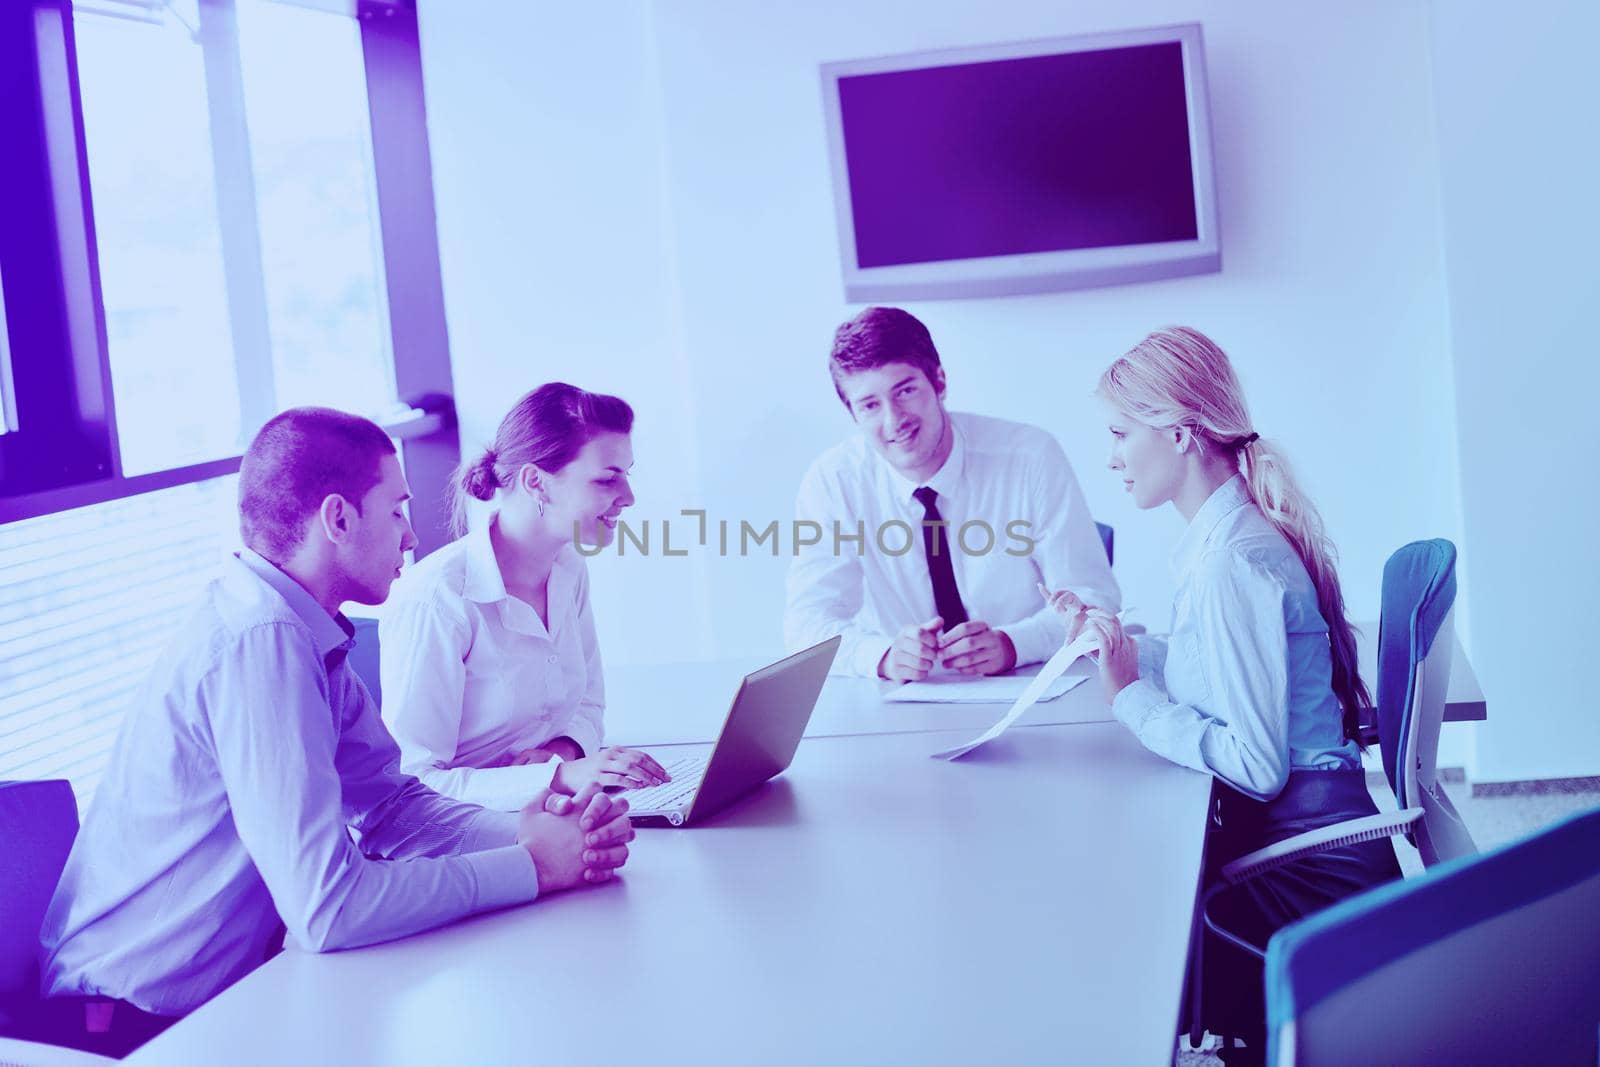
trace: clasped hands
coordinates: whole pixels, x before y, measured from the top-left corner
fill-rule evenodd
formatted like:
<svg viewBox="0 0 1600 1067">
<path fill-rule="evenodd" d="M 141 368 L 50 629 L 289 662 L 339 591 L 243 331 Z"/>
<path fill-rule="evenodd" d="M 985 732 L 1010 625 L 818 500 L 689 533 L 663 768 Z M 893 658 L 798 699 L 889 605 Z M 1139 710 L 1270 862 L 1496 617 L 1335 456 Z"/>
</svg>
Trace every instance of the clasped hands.
<svg viewBox="0 0 1600 1067">
<path fill-rule="evenodd" d="M 960 624 L 941 634 L 943 619 L 937 616 L 924 623 L 911 625 L 899 632 L 881 659 L 878 668 L 879 676 L 892 681 L 907 682 L 924 680 L 936 665 L 967 675 L 993 675 L 1010 670 L 1016 663 L 1016 650 L 1009 636 L 981 621 L 971 620 Z"/>
<path fill-rule="evenodd" d="M 635 834 L 627 815 L 628 801 L 604 793 L 598 783 L 592 782 L 572 797 L 549 789 L 542 790 L 522 809 L 516 842 L 529 852 L 535 865 L 540 895 L 608 881 L 628 858 L 628 844 Z"/>
</svg>

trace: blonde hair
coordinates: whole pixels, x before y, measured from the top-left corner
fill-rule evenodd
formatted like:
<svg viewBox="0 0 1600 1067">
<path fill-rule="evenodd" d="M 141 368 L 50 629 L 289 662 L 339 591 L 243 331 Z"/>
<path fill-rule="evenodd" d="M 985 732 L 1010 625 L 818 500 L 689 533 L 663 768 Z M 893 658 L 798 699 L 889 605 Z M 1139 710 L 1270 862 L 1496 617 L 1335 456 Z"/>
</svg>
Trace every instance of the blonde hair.
<svg viewBox="0 0 1600 1067">
<path fill-rule="evenodd" d="M 1098 383 L 1097 393 L 1131 418 L 1159 429 L 1189 427 L 1199 448 L 1232 455 L 1257 507 L 1298 553 L 1316 590 L 1319 608 L 1328 627 L 1332 659 L 1332 688 L 1343 709 L 1344 734 L 1359 743 L 1359 711 L 1370 704 L 1370 694 L 1359 674 L 1354 630 L 1348 621 L 1336 566 L 1337 555 L 1316 509 L 1297 484 L 1285 456 L 1253 431 L 1240 384 L 1225 353 L 1205 335 L 1190 327 L 1174 326 L 1157 330 L 1108 367 Z"/>
</svg>

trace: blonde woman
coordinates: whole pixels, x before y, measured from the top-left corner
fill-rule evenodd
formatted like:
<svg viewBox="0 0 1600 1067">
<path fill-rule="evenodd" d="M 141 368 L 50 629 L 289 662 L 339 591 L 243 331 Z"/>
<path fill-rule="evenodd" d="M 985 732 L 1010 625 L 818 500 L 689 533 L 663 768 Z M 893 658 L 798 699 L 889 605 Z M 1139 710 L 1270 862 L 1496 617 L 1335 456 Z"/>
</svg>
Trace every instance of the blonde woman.
<svg viewBox="0 0 1600 1067">
<path fill-rule="evenodd" d="M 1197 330 L 1174 326 L 1153 333 L 1104 371 L 1096 393 L 1106 406 L 1112 443 L 1110 465 L 1141 510 L 1172 504 L 1189 523 L 1172 558 L 1179 585 L 1169 639 L 1131 639 L 1111 614 L 1087 607 L 1069 593 L 1056 593 L 1051 600 L 1068 618 L 1068 640 L 1089 625 L 1100 634 L 1099 674 L 1115 714 L 1153 753 L 1213 775 L 1216 818 L 1207 848 L 1207 886 L 1228 860 L 1300 832 L 1377 811 L 1366 789 L 1357 739 L 1358 712 L 1368 704 L 1330 543 L 1315 508 L 1299 489 L 1282 455 L 1254 429 L 1236 376 L 1224 351 Z M 1380 840 L 1320 854 L 1259 877 L 1215 898 L 1210 914 L 1226 928 L 1262 947 L 1276 928 L 1352 893 L 1400 876 L 1391 844 Z M 1246 1048 L 1226 1050 L 1226 1063 L 1262 1062 L 1265 1026 L 1259 962 L 1218 939 L 1204 946 L 1204 1021 L 1210 1030 L 1244 1037 Z"/>
<path fill-rule="evenodd" d="M 455 490 L 455 532 L 463 533 L 468 497 L 495 504 L 486 522 L 416 563 L 396 582 L 380 625 L 382 716 L 400 747 L 402 768 L 442 794 L 503 810 L 517 810 L 545 788 L 573 795 L 589 784 L 622 788 L 658 785 L 670 779 L 649 755 L 624 748 L 602 748 L 604 689 L 600 654 L 590 605 L 587 569 L 574 541 L 595 547 L 611 543 L 619 514 L 634 502 L 629 482 L 633 412 L 624 400 L 551 382 L 523 396 L 505 417 L 490 448 L 458 469 Z"/>
</svg>

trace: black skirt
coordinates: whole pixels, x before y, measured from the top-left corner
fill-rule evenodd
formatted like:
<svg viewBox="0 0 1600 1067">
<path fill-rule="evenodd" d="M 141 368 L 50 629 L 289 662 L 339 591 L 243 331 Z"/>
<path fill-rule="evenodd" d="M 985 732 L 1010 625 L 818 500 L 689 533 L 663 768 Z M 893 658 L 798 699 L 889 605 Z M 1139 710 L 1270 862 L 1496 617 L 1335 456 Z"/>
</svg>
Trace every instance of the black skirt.
<svg viewBox="0 0 1600 1067">
<path fill-rule="evenodd" d="M 1391 841 L 1384 838 L 1315 854 L 1221 891 L 1211 898 L 1208 910 L 1213 922 L 1262 949 L 1276 930 L 1355 893 L 1399 878 L 1401 874 Z M 1212 791 L 1212 817 L 1202 881 L 1203 892 L 1221 883 L 1221 867 L 1246 854 L 1304 832 L 1377 813 L 1361 769 L 1292 771 L 1283 790 L 1269 802 L 1254 800 L 1217 778 Z M 1262 1038 L 1266 1019 L 1261 961 L 1206 931 L 1202 954 L 1201 1025 L 1215 1033 Z"/>
</svg>

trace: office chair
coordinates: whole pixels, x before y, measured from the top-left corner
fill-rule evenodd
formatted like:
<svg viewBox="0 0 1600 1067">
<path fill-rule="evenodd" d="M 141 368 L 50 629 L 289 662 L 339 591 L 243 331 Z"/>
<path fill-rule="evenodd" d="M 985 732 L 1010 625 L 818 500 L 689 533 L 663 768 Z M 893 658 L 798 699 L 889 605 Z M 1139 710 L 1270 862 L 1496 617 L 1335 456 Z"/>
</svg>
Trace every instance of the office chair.
<svg viewBox="0 0 1600 1067">
<path fill-rule="evenodd" d="M 350 620 L 355 628 L 354 638 L 356 643 L 348 656 L 347 663 L 368 688 L 375 703 L 381 707 L 380 655 L 378 621 L 371 618 L 355 617 Z"/>
<path fill-rule="evenodd" d="M 1202 895 L 1192 950 L 1194 971 L 1198 976 L 1204 936 L 1200 926 L 1261 960 L 1266 949 L 1234 935 L 1210 918 L 1209 905 L 1217 894 L 1258 876 L 1319 852 L 1403 834 L 1417 846 L 1426 865 L 1477 851 L 1469 834 L 1437 779 L 1435 764 L 1452 656 L 1456 549 L 1448 540 L 1434 539 L 1406 544 L 1392 555 L 1384 567 L 1380 623 L 1377 694 L 1378 729 L 1385 770 L 1400 810 L 1354 819 L 1303 833 L 1242 856 L 1222 868 L 1220 881 Z M 1191 986 L 1190 1040 L 1198 1044 L 1203 1027 L 1198 979 Z"/>
<path fill-rule="evenodd" d="M 1386 776 L 1401 809 L 1422 811 L 1407 833 L 1426 866 L 1476 852 L 1476 846 L 1437 777 L 1436 760 L 1454 644 L 1455 546 L 1447 540 L 1437 539 L 1407 544 L 1390 558 L 1384 569 L 1378 655 L 1377 707 L 1380 748 Z"/>
<path fill-rule="evenodd" d="M 41 1017 L 39 937 L 45 912 L 54 893 L 78 829 L 77 805 L 70 783 L 64 780 L 0 782 L 0 1067 L 44 1067 L 114 1063 L 103 1057 L 25 1040 L 13 1035 L 30 1035 L 29 1024 Z"/>
<path fill-rule="evenodd" d="M 1432 868 L 1420 877 L 1372 889 L 1281 929 L 1269 941 L 1265 966 L 1268 1013 L 1268 1063 L 1304 1067 L 1337 1064 L 1389 1063 L 1595 1065 L 1600 1017 L 1600 828 L 1599 808 L 1491 852 L 1463 857 Z"/>
<path fill-rule="evenodd" d="M 1109 564 L 1113 564 L 1114 530 L 1112 526 L 1098 522 L 1094 524 L 1102 542 Z"/>
</svg>

